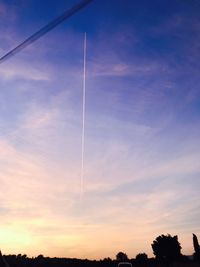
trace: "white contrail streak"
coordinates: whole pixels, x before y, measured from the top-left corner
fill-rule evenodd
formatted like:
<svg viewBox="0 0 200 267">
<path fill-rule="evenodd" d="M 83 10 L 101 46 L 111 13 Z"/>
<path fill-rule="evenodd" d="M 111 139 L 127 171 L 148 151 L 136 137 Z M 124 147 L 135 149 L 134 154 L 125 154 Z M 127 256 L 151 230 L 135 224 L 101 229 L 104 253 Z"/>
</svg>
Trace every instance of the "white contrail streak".
<svg viewBox="0 0 200 267">
<path fill-rule="evenodd" d="M 86 90 L 86 53 L 87 45 L 86 32 L 84 35 L 84 50 L 83 67 L 83 92 L 82 109 L 82 141 L 81 158 L 81 169 L 80 186 L 80 197 L 81 199 L 83 194 L 84 188 L 84 162 L 85 138 L 85 108 Z"/>
</svg>

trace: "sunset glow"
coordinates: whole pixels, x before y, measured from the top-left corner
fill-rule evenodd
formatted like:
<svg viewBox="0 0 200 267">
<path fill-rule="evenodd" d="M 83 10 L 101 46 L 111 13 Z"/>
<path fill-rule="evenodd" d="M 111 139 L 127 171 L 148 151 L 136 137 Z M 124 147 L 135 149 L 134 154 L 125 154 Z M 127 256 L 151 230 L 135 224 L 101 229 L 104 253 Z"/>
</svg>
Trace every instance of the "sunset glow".
<svg viewBox="0 0 200 267">
<path fill-rule="evenodd" d="M 0 248 L 4 254 L 26 254 L 30 256 L 44 255 L 49 256 L 96 259 L 108 257 L 114 258 L 119 251 L 124 251 L 131 258 L 140 253 L 146 252 L 149 257 L 153 256 L 151 245 L 153 240 L 160 234 L 178 235 L 183 254 L 189 255 L 193 254 L 192 233 L 200 234 L 200 140 L 199 136 L 200 130 L 200 55 L 199 51 L 200 35 L 200 2 L 193 0 L 188 1 L 178 0 L 94 0 L 89 5 L 31 45 L 0 65 Z M 0 57 L 47 23 L 75 4 L 75 0 L 59 0 L 55 1 L 23 0 L 14 1 L 0 0 Z M 85 31 L 87 36 L 85 135 L 84 172 L 82 199 L 80 195 L 82 128 L 83 66 L 83 48 Z"/>
</svg>

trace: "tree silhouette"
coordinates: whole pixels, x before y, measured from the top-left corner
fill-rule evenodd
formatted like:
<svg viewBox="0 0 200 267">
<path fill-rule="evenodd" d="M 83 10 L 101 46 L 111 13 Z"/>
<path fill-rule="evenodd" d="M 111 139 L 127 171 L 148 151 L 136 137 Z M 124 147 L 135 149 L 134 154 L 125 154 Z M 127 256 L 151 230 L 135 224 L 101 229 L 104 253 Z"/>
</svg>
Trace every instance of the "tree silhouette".
<svg viewBox="0 0 200 267">
<path fill-rule="evenodd" d="M 136 261 L 136 266 L 139 267 L 141 266 L 142 267 L 146 266 L 148 261 L 148 257 L 146 253 L 140 253 L 136 255 L 136 259 L 135 263 Z"/>
<path fill-rule="evenodd" d="M 193 235 L 193 240 L 194 252 L 195 250 L 194 255 L 194 259 L 196 260 L 200 260 L 200 246 L 199 245 L 197 236 L 194 234 Z"/>
<path fill-rule="evenodd" d="M 116 260 L 122 262 L 124 262 L 128 260 L 128 257 L 126 253 L 120 252 L 116 255 Z"/>
<path fill-rule="evenodd" d="M 152 246 L 153 252 L 157 259 L 162 262 L 168 263 L 172 262 L 181 258 L 181 247 L 179 242 L 178 241 L 178 237 L 176 236 L 172 237 L 172 236 L 168 234 L 169 235 L 162 235 L 157 237 L 153 242 Z"/>
<path fill-rule="evenodd" d="M 142 262 L 144 262 L 148 260 L 148 257 L 146 253 L 140 253 L 136 255 L 136 260 Z"/>
</svg>

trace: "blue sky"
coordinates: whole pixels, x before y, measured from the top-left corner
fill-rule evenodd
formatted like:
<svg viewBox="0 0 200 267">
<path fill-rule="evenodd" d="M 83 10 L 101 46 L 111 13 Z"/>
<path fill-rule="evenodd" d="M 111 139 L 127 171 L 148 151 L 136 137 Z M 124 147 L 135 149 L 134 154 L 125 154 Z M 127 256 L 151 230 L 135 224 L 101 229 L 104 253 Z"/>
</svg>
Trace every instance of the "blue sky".
<svg viewBox="0 0 200 267">
<path fill-rule="evenodd" d="M 31 256 L 39 255 L 90 258 L 114 257 L 121 250 L 133 257 L 143 251 L 152 257 L 151 243 L 160 234 L 178 234 L 183 254 L 193 254 L 192 233 L 200 234 L 199 221 L 200 217 L 199 176 L 200 143 L 199 138 L 200 93 L 199 86 L 200 52 L 199 54 L 200 32 L 199 1 L 174 0 L 172 1 L 94 0 L 91 4 L 25 49 L 0 65 L 0 177 L 1 185 L 0 202 L 0 242 L 4 253 L 25 253 Z M 73 0 L 63 1 L 4 1 L 0 0 L 0 55 L 3 55 L 33 33 L 77 2 Z M 81 201 L 80 198 L 83 58 L 83 46 L 84 32 L 87 32 L 87 55 L 84 191 Z"/>
</svg>

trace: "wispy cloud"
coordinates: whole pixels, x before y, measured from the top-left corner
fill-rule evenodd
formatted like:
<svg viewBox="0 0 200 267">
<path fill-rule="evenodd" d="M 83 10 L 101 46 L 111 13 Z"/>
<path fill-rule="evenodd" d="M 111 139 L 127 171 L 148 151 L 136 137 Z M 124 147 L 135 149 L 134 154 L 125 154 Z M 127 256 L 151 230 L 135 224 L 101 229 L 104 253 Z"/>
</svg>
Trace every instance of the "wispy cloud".
<svg viewBox="0 0 200 267">
<path fill-rule="evenodd" d="M 83 35 L 73 30 L 56 32 L 25 50 L 15 58 L 0 65 L 1 98 L 0 177 L 2 190 L 0 196 L 1 231 L 0 236 L 1 243 L 10 254 L 14 251 L 26 253 L 62 256 L 67 252 L 69 257 L 114 257 L 123 247 L 131 258 L 135 253 L 144 251 L 152 255 L 150 243 L 159 234 L 165 233 L 180 234 L 183 239 L 183 248 L 190 241 L 189 232 L 195 229 L 199 231 L 198 225 L 199 213 L 198 176 L 200 172 L 198 105 L 193 105 L 198 99 L 198 40 L 181 35 L 182 30 L 189 18 L 185 19 L 181 16 L 174 16 L 158 22 L 156 26 L 142 24 L 147 34 L 136 29 L 135 24 L 123 24 L 119 27 L 107 27 L 94 35 L 88 35 L 86 104 L 84 179 L 84 193 L 81 202 L 79 197 L 81 156 L 82 104 Z M 2 51 L 15 40 L 24 36 L 14 29 L 6 31 L 1 44 Z M 198 25 L 191 19 L 188 32 L 196 25 L 192 32 L 198 38 Z M 0 5 L 0 15 L 5 16 L 7 6 Z M 186 38 L 183 46 L 179 49 L 182 38 Z M 98 240 L 98 246 L 93 246 L 95 240 Z M 171 38 L 176 38 L 176 42 L 171 42 Z M 166 38 L 167 42 L 161 43 Z"/>
<path fill-rule="evenodd" d="M 5 62 L 5 64 L 1 64 L 0 67 L 0 75 L 1 79 L 11 81 L 9 80 L 16 79 L 20 79 L 36 81 L 48 81 L 51 79 L 51 75 L 50 74 L 45 67 L 46 66 L 41 66 L 41 64 L 38 66 L 33 66 L 33 64 L 26 64 L 22 62 L 22 63 L 13 64 L 12 62 Z"/>
<path fill-rule="evenodd" d="M 110 62 L 100 60 L 99 62 L 90 62 L 90 69 L 89 74 L 96 76 L 114 76 L 121 77 L 143 75 L 149 75 L 156 72 L 161 69 L 160 68 L 160 67 L 155 65 L 155 64 L 150 63 L 144 64 L 139 63 L 136 65 L 132 65 L 125 62 L 116 61 L 116 63 L 113 63 L 113 59 L 111 59 Z"/>
</svg>

